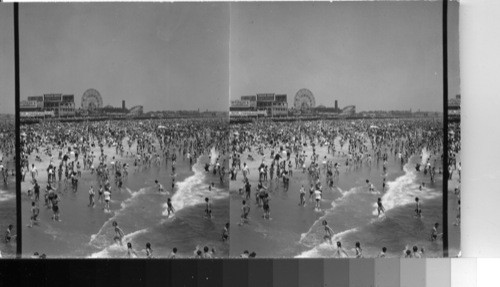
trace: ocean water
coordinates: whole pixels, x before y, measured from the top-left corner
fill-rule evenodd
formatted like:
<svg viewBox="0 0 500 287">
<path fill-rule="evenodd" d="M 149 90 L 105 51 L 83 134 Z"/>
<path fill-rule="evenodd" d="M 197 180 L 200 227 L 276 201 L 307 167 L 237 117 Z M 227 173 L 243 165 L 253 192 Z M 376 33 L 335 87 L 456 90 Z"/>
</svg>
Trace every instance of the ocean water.
<svg viewBox="0 0 500 287">
<path fill-rule="evenodd" d="M 122 203 L 122 208 L 102 226 L 98 233 L 92 235 L 89 244 L 101 250 L 90 254 L 90 258 L 98 258 L 123 257 L 127 250 L 126 245 L 121 246 L 113 242 L 114 231 L 112 225 L 112 221 L 127 222 L 126 228 L 133 231 L 125 235 L 123 242 L 131 242 L 137 251 L 141 250 L 145 253 L 145 242 L 153 243 L 154 254 L 165 257 L 170 253 L 173 247 L 178 247 L 180 256 L 192 256 L 195 245 L 214 247 L 218 256 L 227 256 L 227 247 L 220 240 L 223 226 L 228 220 L 227 212 L 229 205 L 227 200 L 228 192 L 222 187 L 216 187 L 209 191 L 208 186 L 211 181 L 211 173 L 206 173 L 203 167 L 205 160 L 199 160 L 193 167 L 193 174 L 177 184 L 177 189 L 171 199 L 175 210 L 175 215 L 168 218 L 166 199 L 168 195 L 155 193 L 151 195 L 151 188 L 143 188 L 136 192 L 129 191 L 131 197 Z M 203 217 L 205 197 L 209 197 L 213 202 L 213 213 L 214 217 L 210 220 Z M 214 150 L 212 150 L 212 160 L 217 157 Z"/>
<path fill-rule="evenodd" d="M 15 257 L 16 251 L 16 241 L 15 237 L 10 243 L 5 243 L 4 236 L 9 224 L 13 224 L 14 228 L 11 234 L 17 234 L 16 222 L 17 218 L 16 209 L 16 204 L 15 197 L 16 199 L 15 186 L 15 177 L 9 174 L 8 180 L 6 185 L 3 181 L 3 178 L 0 176 L 0 246 L 0 251 L 2 255 L 2 258 L 11 258 Z M 4 162 L 6 167 L 11 170 L 15 167 L 13 159 L 9 159 L 7 164 Z M 3 155 L 0 156 L 3 158 Z"/>
<path fill-rule="evenodd" d="M 254 192 L 255 178 L 252 183 L 250 222 L 241 226 L 235 226 L 240 219 L 242 198 L 237 189 L 243 186 L 240 180 L 231 182 L 231 221 L 234 226 L 231 230 L 231 256 L 236 257 L 245 250 L 256 252 L 258 257 L 332 257 L 336 249 L 335 241 L 341 241 L 344 249 L 353 257 L 355 241 L 360 241 L 364 256 L 376 257 L 383 247 L 387 247 L 387 256 L 401 256 L 406 245 L 424 247 L 427 256 L 432 257 L 442 256 L 442 245 L 440 241 L 430 242 L 431 229 L 435 222 L 442 223 L 442 180 L 440 175 L 436 175 L 436 182 L 431 185 L 429 175 L 424 176 L 422 171 L 417 173 L 414 165 L 418 162 L 424 163 L 431 154 L 425 148 L 421 154 L 411 157 L 408 163 L 402 166 L 393 154 L 389 157 L 387 174 L 382 175 L 382 162 L 378 163 L 375 160 L 370 168 L 366 165 L 356 170 L 346 171 L 342 166 L 339 184 L 331 190 L 327 188 L 323 191 L 323 198 L 321 202 L 321 211 L 314 211 L 314 203 L 308 201 L 305 207 L 298 207 L 300 184 L 308 189 L 306 175 L 301 175 L 302 170 L 295 170 L 288 191 L 283 190 L 281 182 L 270 181 L 265 183 L 271 191 L 270 196 L 271 220 L 263 220 L 262 215 L 263 211 L 254 202 Z M 327 220 L 329 225 L 334 231 L 334 245 L 323 242 L 324 230 L 321 224 L 322 220 Z M 420 199 L 423 217 L 419 219 L 414 217 L 415 201 L 417 195 Z M 377 200 L 380 197 L 386 210 L 385 216 L 377 218 Z M 369 192 L 366 182 L 367 178 L 376 187 L 374 192 Z M 382 180 L 385 175 L 387 186 L 382 191 Z M 418 189 L 422 182 L 426 183 L 422 190 Z M 251 178 L 257 172 L 251 169 Z M 245 153 L 241 158 L 247 158 Z"/>
<path fill-rule="evenodd" d="M 423 247 L 427 257 L 437 257 L 442 256 L 442 246 L 439 241 L 435 242 L 429 242 L 432 226 L 436 222 L 442 223 L 442 183 L 438 181 L 419 190 L 420 183 L 424 181 L 429 182 L 428 177 L 424 178 L 423 174 L 416 171 L 415 166 L 420 157 L 414 157 L 403 167 L 404 173 L 387 183 L 387 191 L 373 194 L 367 193 L 363 187 L 354 187 L 333 203 L 331 208 L 315 222 L 309 231 L 301 236 L 300 243 L 308 249 L 295 257 L 331 257 L 336 250 L 335 241 L 341 241 L 345 250 L 350 254 L 354 254 L 355 242 L 360 241 L 364 254 L 372 256 L 377 255 L 383 247 L 387 247 L 387 256 L 402 256 L 405 245 Z M 322 241 L 324 232 L 321 226 L 321 221 L 326 219 L 335 232 L 334 245 Z M 421 219 L 414 217 L 415 197 L 419 197 L 423 215 Z M 382 197 L 382 202 L 386 211 L 384 216 L 377 217 L 377 206 L 376 202 L 378 197 Z M 423 151 L 422 162 L 426 161 L 426 151 Z"/>
<path fill-rule="evenodd" d="M 5 185 L 1 188 L 5 188 L 8 190 L 1 189 L 0 187 L 0 201 L 1 203 L 5 202 L 10 203 L 15 200 L 15 189 L 13 190 L 12 188 L 6 187 Z M 16 183 L 12 183 L 11 185 L 12 185 Z M 14 205 L 16 204 L 14 203 L 13 203 Z"/>
<path fill-rule="evenodd" d="M 16 241 L 15 237 L 10 243 L 5 243 L 4 239 L 4 235 L 10 223 L 14 225 L 13 234 L 17 234 L 16 225 L 16 213 L 15 190 L 15 183 L 10 181 L 8 186 L 4 186 L 3 181 L 0 187 L 0 230 L 1 234 L 0 243 L 0 251 L 3 258 L 11 258 L 15 257 L 16 251 Z"/>
<path fill-rule="evenodd" d="M 219 178 L 204 171 L 203 167 L 209 156 L 203 154 L 193 166 L 189 168 L 189 162 L 180 156 L 177 165 L 176 186 L 173 192 L 170 190 L 171 178 L 170 174 L 171 162 L 166 165 L 163 161 L 161 166 L 154 166 L 135 172 L 133 167 L 129 168 L 129 175 L 121 190 L 112 193 L 110 214 L 103 210 L 103 204 L 97 203 L 95 208 L 88 207 L 88 190 L 92 184 L 96 190 L 95 176 L 86 175 L 80 180 L 78 192 L 74 193 L 70 190 L 62 191 L 60 207 L 62 222 L 50 221 L 51 211 L 43 207 L 43 201 L 40 202 L 40 217 L 45 218 L 39 225 L 32 228 L 25 228 L 23 239 L 23 252 L 27 257 L 35 252 L 46 253 L 49 257 L 124 258 L 127 252 L 126 243 L 130 242 L 140 257 L 145 257 L 145 247 L 147 242 L 151 243 L 154 257 L 161 258 L 169 255 L 173 247 L 177 247 L 179 256 L 190 256 L 197 245 L 206 246 L 216 249 L 216 256 L 226 256 L 228 252 L 228 244 L 221 241 L 221 234 L 224 224 L 229 221 L 228 213 L 229 207 L 227 188 L 219 184 Z M 123 247 L 113 241 L 114 233 L 112 221 L 116 221 L 124 232 Z M 214 216 L 211 220 L 204 218 L 204 197 L 212 199 Z M 165 205 L 170 195 L 176 212 L 169 220 L 165 215 Z M 29 224 L 29 199 L 25 198 L 23 206 L 23 223 Z M 157 179 L 170 194 L 157 192 L 154 181 Z M 209 191 L 208 186 L 212 181 L 216 187 Z M 216 152 L 212 149 L 212 159 Z"/>
</svg>

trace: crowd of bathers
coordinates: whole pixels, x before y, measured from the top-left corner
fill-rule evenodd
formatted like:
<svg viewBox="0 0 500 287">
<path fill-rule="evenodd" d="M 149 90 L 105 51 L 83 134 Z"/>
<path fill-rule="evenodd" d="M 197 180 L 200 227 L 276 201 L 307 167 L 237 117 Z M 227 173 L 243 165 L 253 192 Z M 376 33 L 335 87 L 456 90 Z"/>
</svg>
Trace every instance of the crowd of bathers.
<svg viewBox="0 0 500 287">
<path fill-rule="evenodd" d="M 67 191 L 78 192 L 82 171 L 96 178 L 96 188 L 90 185 L 88 206 L 93 207 L 101 203 L 105 212 L 110 212 L 110 203 L 113 191 L 121 189 L 130 172 L 146 172 L 152 167 L 158 167 L 164 163 L 171 165 L 171 186 L 168 191 L 156 180 L 154 189 L 173 195 L 176 185 L 176 160 L 188 161 L 191 167 L 201 155 L 206 155 L 211 162 L 211 150 L 215 149 L 219 154 L 207 168 L 219 175 L 221 184 L 227 184 L 227 145 L 228 121 L 224 119 L 150 119 L 141 120 L 86 121 L 76 122 L 47 121 L 22 126 L 21 147 L 22 182 L 30 180 L 31 186 L 26 191 L 31 202 L 30 227 L 38 224 L 40 211 L 39 204 L 40 198 L 48 209 L 53 211 L 52 220 L 60 221 L 60 199 Z M 41 178 L 37 166 L 41 166 L 41 160 L 45 160 L 47 178 Z M 223 226 L 222 241 L 228 240 L 228 226 Z M 170 197 L 168 197 L 169 214 L 176 212 Z M 45 194 L 41 196 L 41 182 L 46 182 Z M 206 200 L 207 210 L 212 208 L 207 196 Z M 110 149 L 114 150 L 114 154 L 106 151 Z"/>
<path fill-rule="evenodd" d="M 427 150 L 429 154 L 424 163 L 418 162 L 415 168 L 418 172 L 422 172 L 430 184 L 434 183 L 437 175 L 443 173 L 442 163 L 443 137 L 442 121 L 431 119 L 366 119 L 364 120 L 328 120 L 279 122 L 262 120 L 249 123 L 239 123 L 231 124 L 230 142 L 231 146 L 231 160 L 230 173 L 232 181 L 238 181 L 238 172 L 242 173 L 242 184 L 237 189 L 242 198 L 240 226 L 249 222 L 250 204 L 254 194 L 256 206 L 263 211 L 263 219 L 270 219 L 270 198 L 272 193 L 279 191 L 288 192 L 290 180 L 294 180 L 294 174 L 305 175 L 307 179 L 305 185 L 303 180 L 296 180 L 301 187 L 298 191 L 298 204 L 302 209 L 306 204 L 306 190 L 309 190 L 309 201 L 314 202 L 314 209 L 319 210 L 324 191 L 337 185 L 342 175 L 366 166 L 382 165 L 383 170 L 381 191 L 386 189 L 386 175 L 389 157 L 400 163 L 402 169 L 412 156 L 422 156 L 422 150 Z M 429 239 L 434 242 L 440 234 L 437 230 L 439 223 L 432 225 Z M 324 239 L 332 244 L 333 230 L 324 223 L 325 235 Z M 415 217 L 421 218 L 422 214 L 421 202 L 415 197 Z M 377 198 L 377 209 L 379 217 L 385 213 L 381 198 Z M 345 257 L 347 253 L 341 248 L 341 243 L 337 242 L 337 255 Z M 375 192 L 374 184 L 367 179 L 367 192 Z M 356 253 L 352 256 L 361 257 L 361 245 L 356 241 Z M 326 147 L 327 155 L 321 158 L 317 150 Z M 256 170 L 250 169 L 248 164 L 257 160 Z M 403 256 L 417 256 L 414 250 L 408 255 L 406 247 Z M 423 249 L 417 247 L 418 254 L 423 254 Z M 385 246 L 380 253 L 385 256 Z M 423 181 L 419 189 L 426 185 Z M 248 256 L 246 251 L 241 257 Z"/>
<path fill-rule="evenodd" d="M 454 194 L 456 197 L 457 203 L 455 221 L 453 225 L 459 228 L 461 220 L 461 166 L 460 154 L 461 152 L 461 131 L 460 122 L 450 122 L 448 125 L 448 160 L 449 160 L 448 164 L 449 176 L 448 180 L 451 181 L 455 178 L 455 184 L 456 185 L 452 186 Z"/>
</svg>

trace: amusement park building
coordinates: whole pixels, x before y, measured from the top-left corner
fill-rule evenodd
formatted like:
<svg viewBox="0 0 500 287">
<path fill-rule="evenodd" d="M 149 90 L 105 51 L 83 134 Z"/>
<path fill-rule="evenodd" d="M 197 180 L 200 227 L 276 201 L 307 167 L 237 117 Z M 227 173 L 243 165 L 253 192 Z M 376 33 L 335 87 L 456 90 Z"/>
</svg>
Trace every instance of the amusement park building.
<svg viewBox="0 0 500 287">
<path fill-rule="evenodd" d="M 122 101 L 121 107 L 112 107 L 110 105 L 103 107 L 102 102 L 102 98 L 98 91 L 94 89 L 89 89 L 82 95 L 81 104 L 81 108 L 77 109 L 75 103 L 75 99 L 74 95 L 66 95 L 59 93 L 45 94 L 42 96 L 31 96 L 27 98 L 27 100 L 20 102 L 20 113 L 21 117 L 33 118 L 50 117 L 64 117 L 87 116 L 133 116 L 142 115 L 143 111 L 142 106 L 137 106 L 130 109 L 130 110 L 125 107 L 125 101 Z"/>
<path fill-rule="evenodd" d="M 20 111 L 22 116 L 28 116 L 26 117 L 49 114 L 58 117 L 66 117 L 75 115 L 75 106 L 74 95 L 52 94 L 45 94 L 42 96 L 31 96 L 25 101 L 20 101 Z"/>
<path fill-rule="evenodd" d="M 241 96 L 240 100 L 231 101 L 230 112 L 234 112 L 231 114 L 246 115 L 251 115 L 253 114 L 258 115 L 262 115 L 264 111 L 266 116 L 273 117 L 279 117 L 288 115 L 288 109 L 287 94 L 262 93 L 258 94 L 249 96 Z"/>
</svg>

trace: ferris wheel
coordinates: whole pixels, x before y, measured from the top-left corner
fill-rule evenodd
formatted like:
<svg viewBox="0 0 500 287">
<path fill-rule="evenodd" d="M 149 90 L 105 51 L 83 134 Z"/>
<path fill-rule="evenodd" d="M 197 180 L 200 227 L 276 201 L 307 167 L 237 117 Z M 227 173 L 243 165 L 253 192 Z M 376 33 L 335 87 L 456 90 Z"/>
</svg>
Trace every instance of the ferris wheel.
<svg viewBox="0 0 500 287">
<path fill-rule="evenodd" d="M 102 108 L 103 104 L 101 95 L 100 94 L 97 90 L 93 89 L 89 89 L 84 92 L 84 93 L 82 97 L 81 105 L 82 109 L 89 110 L 94 110 L 100 108 Z"/>
<path fill-rule="evenodd" d="M 311 91 L 307 89 L 301 89 L 295 94 L 294 105 L 295 109 L 300 110 L 305 110 L 313 108 L 315 105 L 315 100 L 313 95 Z"/>
</svg>

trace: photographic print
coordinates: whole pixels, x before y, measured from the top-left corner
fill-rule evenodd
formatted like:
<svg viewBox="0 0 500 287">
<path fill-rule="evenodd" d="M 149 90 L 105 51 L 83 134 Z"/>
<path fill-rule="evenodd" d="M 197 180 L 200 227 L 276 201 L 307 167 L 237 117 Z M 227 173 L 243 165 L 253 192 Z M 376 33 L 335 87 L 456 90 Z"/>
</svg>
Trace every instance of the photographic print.
<svg viewBox="0 0 500 287">
<path fill-rule="evenodd" d="M 416 258 L 425 257 L 441 257 L 449 250 L 451 254 L 458 254 L 460 230 L 443 230 L 443 191 L 443 174 L 452 162 L 444 164 L 443 25 L 443 6 L 441 2 L 393 1 L 371 1 L 367 2 L 300 3 L 231 3 L 230 96 L 230 142 L 231 146 L 230 181 L 231 257 L 331 257 L 335 258 L 392 257 Z M 458 43 L 458 2 L 449 2 L 448 12 L 450 41 L 448 45 L 448 98 L 459 94 Z M 443 235 L 447 231 L 449 249 L 443 250 Z M 454 137 L 451 146 L 456 148 L 459 137 Z M 454 173 L 453 180 L 460 176 Z"/>
<path fill-rule="evenodd" d="M 20 4 L 19 9 L 21 102 L 22 184 L 23 257 L 31 258 L 211 258 L 228 256 L 229 241 L 228 145 L 229 3 L 46 3 L 42 4 Z"/>
</svg>

